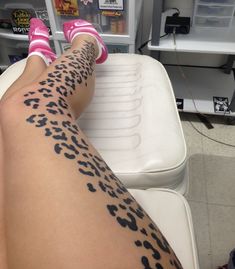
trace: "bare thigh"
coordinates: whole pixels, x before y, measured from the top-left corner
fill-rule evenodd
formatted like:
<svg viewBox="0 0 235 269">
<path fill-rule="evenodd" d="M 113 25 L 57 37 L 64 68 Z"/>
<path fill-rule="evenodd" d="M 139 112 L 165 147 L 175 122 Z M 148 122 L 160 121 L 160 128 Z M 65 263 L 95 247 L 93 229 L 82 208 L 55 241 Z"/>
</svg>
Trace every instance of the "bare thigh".
<svg viewBox="0 0 235 269">
<path fill-rule="evenodd" d="M 6 254 L 5 235 L 5 229 L 4 215 L 4 187 L 3 168 L 3 145 L 2 140 L 1 125 L 0 128 L 0 268 L 7 269 L 6 264 Z"/>
</svg>

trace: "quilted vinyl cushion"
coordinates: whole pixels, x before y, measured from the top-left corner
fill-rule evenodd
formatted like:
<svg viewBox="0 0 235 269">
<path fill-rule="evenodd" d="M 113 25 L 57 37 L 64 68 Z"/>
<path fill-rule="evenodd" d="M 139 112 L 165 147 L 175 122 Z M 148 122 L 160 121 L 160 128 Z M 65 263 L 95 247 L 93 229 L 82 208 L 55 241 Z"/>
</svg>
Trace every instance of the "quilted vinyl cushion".
<svg viewBox="0 0 235 269">
<path fill-rule="evenodd" d="M 138 190 L 128 189 L 138 202 L 145 210 L 160 229 L 163 234 L 166 238 L 175 252 L 181 263 L 184 269 L 199 269 L 199 265 L 196 245 L 193 226 L 190 208 L 185 198 L 180 194 L 174 191 L 165 189 L 160 189 Z"/>
</svg>

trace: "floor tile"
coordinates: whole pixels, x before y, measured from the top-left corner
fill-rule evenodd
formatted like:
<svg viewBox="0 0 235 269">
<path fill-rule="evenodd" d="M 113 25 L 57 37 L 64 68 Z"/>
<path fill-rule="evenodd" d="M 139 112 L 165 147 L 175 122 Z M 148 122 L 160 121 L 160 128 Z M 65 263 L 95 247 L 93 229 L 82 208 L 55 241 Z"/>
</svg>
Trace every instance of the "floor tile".
<svg viewBox="0 0 235 269">
<path fill-rule="evenodd" d="M 214 127 L 213 129 L 208 129 L 203 126 L 202 127 L 201 131 L 206 135 L 223 143 L 229 144 L 233 145 L 231 146 L 222 144 L 211 140 L 205 137 L 202 138 L 202 142 L 203 150 L 206 154 L 210 154 L 214 155 L 231 157 L 235 157 L 235 126 L 233 125 L 228 125 L 226 124 L 226 120 L 223 116 L 221 117 L 220 117 L 216 116 L 218 117 L 213 117 L 211 121 Z"/>
<path fill-rule="evenodd" d="M 190 157 L 188 161 L 189 161 L 189 190 L 187 195 L 186 198 L 190 200 L 197 201 L 206 202 L 207 200 L 206 183 L 205 178 L 204 157 L 202 154 L 195 154 L 191 156 Z"/>
<path fill-rule="evenodd" d="M 216 268 L 228 262 L 229 254 L 232 249 L 235 248 L 235 207 L 221 206 L 213 205 L 209 205 L 209 220 L 210 234 L 212 250 L 212 268 Z"/>
<path fill-rule="evenodd" d="M 228 143 L 235 144 L 235 125 L 226 125 L 226 117 L 220 117 L 208 116 L 215 129 L 207 129 L 205 125 L 199 121 L 195 115 L 182 114 L 181 120 L 189 152 L 189 165 L 190 183 L 189 192 L 187 196 L 192 212 L 199 253 L 200 269 L 215 269 L 219 266 L 227 263 L 230 251 L 235 247 L 235 154 L 235 147 L 229 147 L 212 141 L 199 134 L 192 126 L 196 127 L 200 133 L 201 132 L 215 139 Z"/>
<path fill-rule="evenodd" d="M 235 157 L 214 156 L 210 155 L 204 155 L 205 167 L 205 171 L 207 188 L 207 195 L 208 203 L 212 203 L 226 205 L 231 205 L 235 206 Z"/>
<path fill-rule="evenodd" d="M 199 259 L 200 269 L 212 269 L 211 262 L 211 247 L 210 238 L 209 227 L 208 212 L 207 205 L 208 204 L 199 202 L 189 201 L 189 204 L 191 209 L 194 227 L 197 244 L 198 253 Z"/>
<path fill-rule="evenodd" d="M 188 157 L 189 157 L 195 154 L 203 152 L 202 151 L 202 136 L 195 131 L 190 123 L 192 120 L 193 122 L 193 123 L 200 131 L 201 127 L 201 122 L 199 122 L 197 117 L 193 114 L 189 114 L 183 113 L 181 114 L 180 114 L 183 131 L 184 133 L 187 146 Z"/>
</svg>

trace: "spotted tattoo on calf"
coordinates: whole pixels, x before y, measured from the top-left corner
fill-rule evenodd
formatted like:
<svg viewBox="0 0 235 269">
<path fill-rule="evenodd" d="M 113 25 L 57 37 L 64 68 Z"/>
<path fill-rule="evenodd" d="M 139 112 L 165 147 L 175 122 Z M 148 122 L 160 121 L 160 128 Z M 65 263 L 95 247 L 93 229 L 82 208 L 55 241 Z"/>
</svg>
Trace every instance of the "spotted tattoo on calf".
<svg viewBox="0 0 235 269">
<path fill-rule="evenodd" d="M 107 212 L 116 222 L 123 229 L 127 229 L 134 234 L 135 239 L 132 243 L 132 246 L 149 253 L 140 257 L 140 262 L 144 269 L 163 269 L 162 258 L 162 254 L 169 255 L 169 268 L 182 269 L 181 265 L 168 243 L 159 230 L 150 219 L 144 211 L 138 204 L 100 156 L 92 154 L 89 145 L 72 116 L 71 110 L 66 98 L 73 95 L 77 85 L 81 84 L 86 87 L 88 79 L 94 74 L 95 52 L 94 45 L 90 42 L 85 42 L 81 49 L 74 50 L 70 53 L 64 56 L 60 63 L 54 65 L 54 71 L 47 73 L 47 78 L 39 82 L 38 89 L 35 91 L 29 90 L 24 96 L 24 105 L 30 109 L 31 114 L 27 117 L 26 122 L 43 131 L 42 132 L 47 139 L 52 139 L 54 145 L 53 149 L 56 155 L 63 156 L 67 160 L 76 162 L 78 173 L 83 174 L 86 181 L 84 185 L 90 193 L 96 195 L 96 193 L 101 192 L 107 195 L 108 201 L 113 201 L 104 205 Z M 146 228 L 146 219 L 150 223 Z"/>
</svg>

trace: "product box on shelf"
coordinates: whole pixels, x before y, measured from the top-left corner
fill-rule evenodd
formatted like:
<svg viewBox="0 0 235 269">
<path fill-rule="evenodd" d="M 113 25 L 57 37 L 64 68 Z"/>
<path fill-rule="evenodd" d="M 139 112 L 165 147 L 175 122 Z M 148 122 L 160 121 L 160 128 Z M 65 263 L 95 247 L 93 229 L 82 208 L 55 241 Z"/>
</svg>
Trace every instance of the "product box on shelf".
<svg viewBox="0 0 235 269">
<path fill-rule="evenodd" d="M 4 7 L 5 15 L 8 19 L 11 24 L 12 30 L 14 34 L 28 34 L 29 28 L 30 19 L 34 17 L 41 18 L 44 22 L 48 27 L 48 28 L 50 32 L 50 28 L 48 14 L 45 5 L 37 6 L 31 4 L 23 3 L 6 3 Z"/>
<path fill-rule="evenodd" d="M 56 12 L 56 14 L 60 16 L 64 15 L 77 16 L 79 15 L 78 9 L 78 5 L 77 0 L 69 0 L 71 1 L 63 0 L 54 0 L 54 4 Z"/>
</svg>

